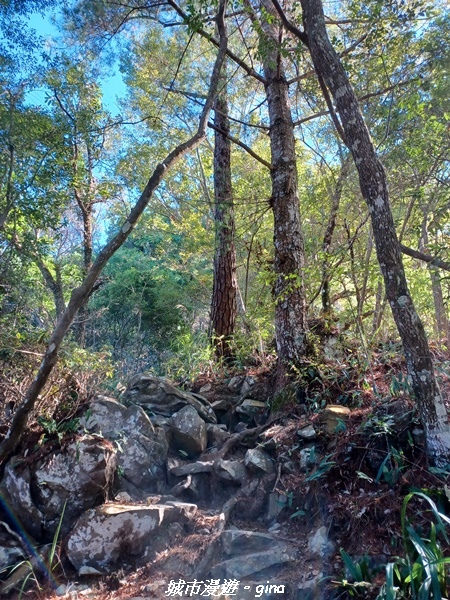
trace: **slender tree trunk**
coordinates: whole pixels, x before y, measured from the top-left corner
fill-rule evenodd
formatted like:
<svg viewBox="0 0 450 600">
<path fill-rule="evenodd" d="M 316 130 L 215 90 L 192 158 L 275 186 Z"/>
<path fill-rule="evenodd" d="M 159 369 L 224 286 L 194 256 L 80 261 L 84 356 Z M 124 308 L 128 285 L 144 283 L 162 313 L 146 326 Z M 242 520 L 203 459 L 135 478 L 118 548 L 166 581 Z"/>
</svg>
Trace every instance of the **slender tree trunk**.
<svg viewBox="0 0 450 600">
<path fill-rule="evenodd" d="M 15 163 L 14 128 L 14 113 L 18 99 L 18 95 L 14 95 L 9 89 L 6 93 L 9 95 L 9 118 L 8 129 L 6 133 L 7 146 L 6 159 L 7 163 L 6 174 L 6 187 L 4 195 L 4 200 L 0 201 L 0 232 L 4 229 L 8 216 L 14 205 L 14 186 L 13 184 Z"/>
<path fill-rule="evenodd" d="M 263 62 L 270 126 L 270 139 L 272 163 L 271 175 L 272 185 L 272 194 L 271 201 L 274 219 L 274 260 L 275 282 L 274 286 L 276 343 L 278 358 L 277 389 L 281 389 L 286 383 L 291 364 L 299 364 L 307 349 L 307 309 L 304 286 L 304 243 L 300 213 L 294 130 L 288 92 L 288 86 L 279 45 L 281 41 L 281 28 L 276 17 L 270 24 L 266 19 L 262 21 L 263 33 L 261 37 Z M 273 8 L 270 3 L 263 1 L 265 8 L 273 13 Z"/>
<path fill-rule="evenodd" d="M 381 326 L 384 309 L 385 305 L 384 298 L 384 290 L 382 281 L 381 280 L 378 282 L 377 289 L 375 299 L 375 306 L 372 324 L 372 331 L 371 336 L 373 342 Z"/>
<path fill-rule="evenodd" d="M 449 324 L 445 306 L 441 282 L 438 268 L 428 262 L 427 267 L 430 275 L 433 298 L 435 310 L 435 334 L 438 339 L 447 338 L 449 330 Z M 429 244 L 428 225 L 428 210 L 423 210 L 423 217 L 421 231 L 421 237 L 420 250 L 423 252 Z"/>
<path fill-rule="evenodd" d="M 92 217 L 94 201 L 93 198 L 93 173 L 92 154 L 88 142 L 86 148 L 87 159 L 86 163 L 88 183 L 84 190 L 78 188 L 76 182 L 73 189 L 75 199 L 81 213 L 83 233 L 83 256 L 82 277 L 85 278 L 92 265 L 93 253 L 93 234 Z M 75 332 L 78 343 L 83 348 L 86 342 L 86 327 L 88 311 L 87 309 L 88 299 L 85 304 L 79 310 L 75 324 Z M 77 138 L 77 132 L 75 128 L 73 135 L 73 166 L 74 182 L 79 178 L 78 171 L 78 166 L 79 150 Z"/>
<path fill-rule="evenodd" d="M 118 233 L 109 241 L 98 255 L 86 277 L 79 287 L 73 290 L 68 306 L 59 320 L 48 344 L 45 355 L 38 372 L 26 393 L 22 403 L 15 412 L 10 428 L 0 446 L 0 472 L 3 471 L 7 460 L 17 447 L 28 421 L 28 418 L 58 359 L 58 352 L 62 341 L 72 323 L 77 312 L 89 296 L 99 275 L 112 255 L 118 250 L 129 236 L 150 200 L 155 190 L 164 178 L 169 169 L 173 167 L 189 152 L 193 150 L 205 139 L 208 118 L 217 92 L 219 77 L 227 46 L 227 39 L 224 18 L 227 0 L 220 0 L 217 18 L 217 22 L 220 35 L 220 46 L 211 77 L 208 95 L 200 118 L 197 132 L 189 139 L 178 146 L 169 154 L 162 163 L 158 164 L 139 198 Z"/>
<path fill-rule="evenodd" d="M 391 210 L 385 171 L 378 157 L 358 104 L 357 98 L 341 62 L 328 37 L 321 0 L 302 0 L 303 16 L 308 45 L 316 71 L 332 95 L 341 120 L 346 144 L 351 151 L 358 171 L 361 191 L 370 211 L 378 260 L 384 280 L 387 297 L 403 344 L 409 375 L 420 412 L 426 435 L 429 456 L 438 463 L 447 463 L 450 455 L 450 431 L 445 405 L 434 374 L 433 365 L 423 325 L 416 311 L 409 292 Z"/>
<path fill-rule="evenodd" d="M 236 249 L 235 244 L 235 224 L 231 177 L 231 143 L 228 137 L 230 128 L 229 124 L 226 75 L 226 62 L 224 64 L 219 85 L 219 93 L 215 101 L 215 116 L 214 120 L 215 130 L 214 165 L 214 207 L 215 241 L 214 271 L 211 310 L 211 333 L 213 343 L 217 356 L 227 358 L 232 357 L 232 349 L 231 342 L 234 334 L 237 311 Z"/>
<path fill-rule="evenodd" d="M 56 276 L 54 277 L 41 258 L 35 255 L 33 259 L 41 272 L 47 287 L 52 293 L 54 299 L 56 314 L 56 319 L 58 320 L 64 312 L 66 307 L 65 304 L 63 289 L 61 278 L 60 268 L 59 265 L 55 265 Z"/>
<path fill-rule="evenodd" d="M 92 266 L 93 254 L 93 229 L 92 224 L 93 202 L 89 197 L 82 201 L 80 192 L 76 189 L 75 196 L 82 215 L 83 227 L 83 266 L 82 273 L 84 278 L 87 274 Z M 84 348 L 86 344 L 86 327 L 88 316 L 88 299 L 85 304 L 80 308 L 75 325 L 76 338 L 80 346 Z"/>
<path fill-rule="evenodd" d="M 348 173 L 349 162 L 348 157 L 343 162 L 332 196 L 332 205 L 324 235 L 322 245 L 322 249 L 324 256 L 322 266 L 322 281 L 321 290 L 322 310 L 325 317 L 330 316 L 332 311 L 332 306 L 330 294 L 330 283 L 331 279 L 330 264 L 330 249 L 335 229 L 344 183 Z"/>
</svg>

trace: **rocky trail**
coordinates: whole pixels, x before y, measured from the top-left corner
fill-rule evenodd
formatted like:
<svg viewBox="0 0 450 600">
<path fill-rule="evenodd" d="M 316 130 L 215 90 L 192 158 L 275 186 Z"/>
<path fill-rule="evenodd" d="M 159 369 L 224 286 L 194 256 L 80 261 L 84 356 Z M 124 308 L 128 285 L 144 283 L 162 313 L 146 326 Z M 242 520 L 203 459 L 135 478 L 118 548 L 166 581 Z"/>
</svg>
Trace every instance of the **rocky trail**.
<svg viewBox="0 0 450 600">
<path fill-rule="evenodd" d="M 49 440 L 36 449 L 14 457 L 7 466 L 0 487 L 2 506 L 0 537 L 1 598 L 23 598 L 162 599 L 167 597 L 317 600 L 336 596 L 332 582 L 343 573 L 337 546 L 346 542 L 358 553 L 367 548 L 383 562 L 396 548 L 386 548 L 386 532 L 400 501 L 392 495 L 392 487 L 376 476 L 387 454 L 379 437 L 371 435 L 370 424 L 374 411 L 353 410 L 343 406 L 329 406 L 319 412 L 309 412 L 294 401 L 295 412 L 269 414 L 263 383 L 250 376 L 237 376 L 219 386 L 204 385 L 197 393 L 184 391 L 164 380 L 141 374 L 132 379 L 120 400 L 98 395 L 74 420 L 76 428 L 60 440 Z M 392 400 L 377 409 L 375 421 L 388 421 L 396 441 L 408 436 L 420 447 L 422 431 L 414 424 L 413 411 L 405 400 Z M 339 483 L 330 475 L 338 464 Z M 370 517 L 370 533 L 360 535 Z M 398 472 L 407 481 L 410 467 Z M 36 592 L 35 580 L 46 583 Z"/>
</svg>

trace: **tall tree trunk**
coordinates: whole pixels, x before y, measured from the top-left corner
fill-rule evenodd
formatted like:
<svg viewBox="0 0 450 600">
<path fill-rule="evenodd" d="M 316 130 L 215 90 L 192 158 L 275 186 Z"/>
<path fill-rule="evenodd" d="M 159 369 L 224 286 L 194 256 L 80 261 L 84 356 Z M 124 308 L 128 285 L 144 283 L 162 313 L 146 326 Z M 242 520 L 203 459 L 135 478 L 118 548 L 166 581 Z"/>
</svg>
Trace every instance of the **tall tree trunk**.
<svg viewBox="0 0 450 600">
<path fill-rule="evenodd" d="M 214 122 L 215 128 L 214 166 L 214 207 L 215 241 L 214 271 L 211 310 L 211 325 L 210 329 L 213 343 L 217 356 L 227 358 L 232 357 L 232 350 L 231 341 L 234 334 L 237 311 L 236 249 L 235 244 L 235 224 L 231 177 L 231 143 L 228 136 L 230 129 L 228 114 L 228 107 L 226 73 L 226 63 L 224 63 L 219 84 L 219 93 L 214 104 L 215 114 Z"/>
<path fill-rule="evenodd" d="M 435 310 L 435 332 L 438 339 L 446 338 L 447 339 L 449 331 L 449 324 L 445 306 L 441 282 L 438 268 L 428 262 L 427 267 L 430 275 L 433 298 Z M 421 238 L 420 249 L 423 253 L 429 244 L 428 225 L 428 211 L 423 209 L 423 217 L 421 231 Z"/>
<path fill-rule="evenodd" d="M 285 385 L 291 364 L 299 364 L 307 349 L 307 309 L 304 286 L 304 243 L 300 213 L 294 130 L 288 92 L 288 86 L 280 50 L 281 30 L 277 17 L 274 21 L 263 20 L 261 38 L 264 74 L 270 124 L 270 138 L 272 165 L 271 173 L 272 189 L 271 201 L 274 219 L 274 260 L 275 282 L 274 286 L 276 342 L 278 358 L 277 390 Z M 264 0 L 263 4 L 267 11 L 274 12 L 270 2 Z"/>
<path fill-rule="evenodd" d="M 385 171 L 378 157 L 358 104 L 357 98 L 341 62 L 328 37 L 321 0 L 301 0 L 306 39 L 316 71 L 324 84 L 330 91 L 341 119 L 345 142 L 352 153 L 359 177 L 361 191 L 370 211 L 378 260 L 384 280 L 387 297 L 403 344 L 409 375 L 418 405 L 426 435 L 428 454 L 436 463 L 445 464 L 450 456 L 450 430 L 445 405 L 434 374 L 433 365 L 423 325 L 416 311 L 409 292 L 391 210 Z"/>
<path fill-rule="evenodd" d="M 88 198 L 83 200 L 79 191 L 75 189 L 75 196 L 82 215 L 83 227 L 83 263 L 82 274 L 84 279 L 92 266 L 93 252 L 93 228 L 92 224 L 93 202 L 89 194 Z M 80 308 L 75 325 L 76 338 L 79 345 L 84 348 L 86 344 L 86 327 L 88 316 L 88 299 L 85 304 Z"/>
<path fill-rule="evenodd" d="M 322 250 L 324 255 L 322 265 L 322 279 L 321 290 L 322 310 L 325 317 L 330 316 L 332 311 L 332 306 L 330 294 L 330 282 L 331 278 L 330 265 L 330 249 L 335 229 L 344 183 L 348 173 L 348 169 L 350 162 L 347 155 L 342 164 L 341 169 L 332 194 L 332 205 L 324 235 L 322 245 Z"/>
</svg>

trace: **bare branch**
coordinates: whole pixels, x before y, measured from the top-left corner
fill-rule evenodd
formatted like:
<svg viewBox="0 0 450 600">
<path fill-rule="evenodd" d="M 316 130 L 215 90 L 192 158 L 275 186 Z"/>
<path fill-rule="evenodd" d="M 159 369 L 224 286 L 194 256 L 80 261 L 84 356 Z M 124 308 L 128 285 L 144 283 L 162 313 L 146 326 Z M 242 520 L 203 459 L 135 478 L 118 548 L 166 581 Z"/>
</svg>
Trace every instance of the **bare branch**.
<svg viewBox="0 0 450 600">
<path fill-rule="evenodd" d="M 247 145 L 238 139 L 215 126 L 213 123 L 209 122 L 207 126 L 225 136 L 231 141 L 245 150 L 252 157 L 263 165 L 270 170 L 272 169 L 271 164 L 256 153 Z"/>
<path fill-rule="evenodd" d="M 450 263 L 442 260 L 438 257 L 433 257 L 417 250 L 412 249 L 400 243 L 400 248 L 403 253 L 413 258 L 420 260 L 437 267 L 450 272 Z"/>
<path fill-rule="evenodd" d="M 235 53 L 228 49 L 227 50 L 227 56 L 243 69 L 247 74 L 253 77 L 259 81 L 264 84 L 265 82 L 265 78 L 250 67 L 239 57 Z M 186 23 L 190 20 L 188 16 L 182 9 L 174 0 L 167 0 L 168 4 L 180 15 Z M 200 35 L 216 46 L 219 46 L 219 41 L 213 36 L 208 33 L 200 27 L 197 31 Z"/>
<path fill-rule="evenodd" d="M 381 96 L 403 86 L 408 85 L 412 83 L 418 79 L 413 77 L 412 79 L 397 83 L 377 91 L 366 94 L 362 96 L 358 97 L 358 102 L 362 102 L 368 99 Z M 330 110 L 323 110 L 296 121 L 294 123 L 294 128 L 300 125 L 322 116 L 330 115 Z"/>
<path fill-rule="evenodd" d="M 339 54 L 340 59 L 345 56 L 358 47 L 361 43 L 366 38 L 368 34 L 366 33 L 361 36 L 347 48 L 340 53 Z M 315 75 L 316 73 L 315 69 L 310 69 L 301 75 L 294 78 L 288 81 L 288 86 L 294 83 L 310 77 Z"/>
<path fill-rule="evenodd" d="M 272 0 L 272 3 L 276 10 L 285 28 L 289 31 L 296 37 L 301 40 L 304 45 L 308 48 L 308 39 L 306 33 L 298 28 L 288 20 L 285 14 L 278 1 L 279 0 Z"/>
</svg>

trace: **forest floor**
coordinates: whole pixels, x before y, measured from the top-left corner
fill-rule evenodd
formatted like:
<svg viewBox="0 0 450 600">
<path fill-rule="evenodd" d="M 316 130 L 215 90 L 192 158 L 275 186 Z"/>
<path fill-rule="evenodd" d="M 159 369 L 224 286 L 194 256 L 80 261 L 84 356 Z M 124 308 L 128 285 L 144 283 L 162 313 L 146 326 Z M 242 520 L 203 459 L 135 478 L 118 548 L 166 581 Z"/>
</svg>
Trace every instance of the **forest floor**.
<svg viewBox="0 0 450 600">
<path fill-rule="evenodd" d="M 360 598 L 375 598 L 385 577 L 384 570 L 376 567 L 405 554 L 401 517 L 405 499 L 412 492 L 426 491 L 442 512 L 449 512 L 448 473 L 429 468 L 420 436 L 420 422 L 407 384 L 405 363 L 396 345 L 375 351 L 370 364 L 363 365 L 354 357 L 321 365 L 311 363 L 304 368 L 307 382 L 303 387 L 295 386 L 272 402 L 272 412 L 278 419 L 272 430 L 278 462 L 289 461 L 297 465 L 300 449 L 298 430 L 312 424 L 320 434 L 317 449 L 321 458 L 309 473 L 299 469 L 289 473 L 280 473 L 275 487 L 287 500 L 279 519 L 283 527 L 283 534 L 291 539 L 301 539 L 314 512 L 320 512 L 328 525 L 330 534 L 335 543 L 335 552 L 326 559 L 327 586 L 342 598 L 350 598 L 342 582 L 349 578 L 340 549 L 352 557 L 353 565 L 359 564 L 366 574 L 367 586 L 359 590 Z M 70 596 L 70 583 L 65 597 L 111 600 L 162 598 L 167 575 L 153 563 L 130 572 L 121 571 L 95 580 L 77 578 Z M 407 513 L 415 530 L 427 537 L 434 517 L 427 503 L 418 495 L 409 500 Z M 340 404 L 352 409 L 348 421 L 340 424 L 333 434 L 327 433 L 321 424 L 321 414 L 325 404 Z M 450 353 L 435 347 L 433 353 L 442 391 L 445 398 L 450 399 Z M 252 376 L 260 387 L 260 397 L 269 401 L 273 380 L 273 368 L 247 367 L 243 374 Z M 192 390 L 197 391 L 207 384 L 211 385 L 210 397 L 227 383 L 212 374 L 199 376 L 193 383 Z M 54 600 L 58 597 L 49 585 L 44 584 L 40 590 L 23 591 L 22 598 Z M 192 547 L 186 539 L 184 550 L 193 557 L 200 557 L 207 540 L 200 543 L 194 534 Z M 61 556 L 61 568 L 57 570 L 58 583 L 72 580 L 71 572 L 61 569 L 65 562 Z M 240 522 L 232 517 L 230 522 L 241 527 L 255 528 L 254 524 Z M 322 571 L 324 565 L 310 564 L 312 575 Z M 442 540 L 443 551 L 449 557 L 449 546 Z M 305 504 L 316 508 L 304 511 Z"/>
</svg>

